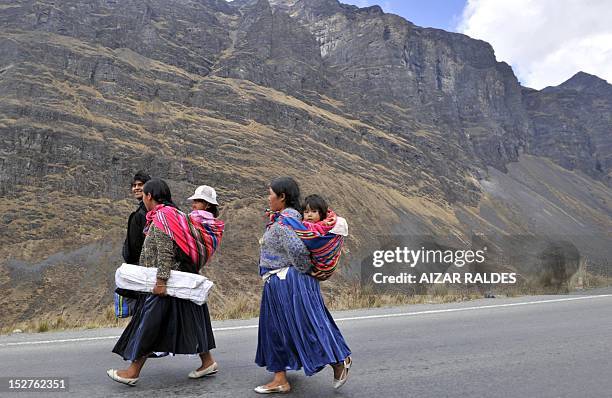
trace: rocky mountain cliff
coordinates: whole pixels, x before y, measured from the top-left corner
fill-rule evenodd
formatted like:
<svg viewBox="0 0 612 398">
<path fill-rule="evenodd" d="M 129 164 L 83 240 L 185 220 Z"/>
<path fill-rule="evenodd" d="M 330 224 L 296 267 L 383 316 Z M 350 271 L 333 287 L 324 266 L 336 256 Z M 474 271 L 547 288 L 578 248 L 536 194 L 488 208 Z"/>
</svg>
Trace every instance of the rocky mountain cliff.
<svg viewBox="0 0 612 398">
<path fill-rule="evenodd" d="M 577 169 L 592 177 L 612 186 L 612 85 L 595 76 L 580 72 L 557 87 L 548 87 L 540 91 L 524 89 L 524 99 L 533 127 L 531 142 L 531 153 L 551 158 L 560 165 L 570 170 Z"/>
<path fill-rule="evenodd" d="M 605 259 L 611 236 L 610 84 L 582 72 L 560 86 L 537 91 L 521 87 L 509 65 L 497 61 L 491 45 L 460 34 L 420 27 L 376 7 L 360 8 L 329 0 L 146 0 L 16 0 L 0 2 L 0 214 L 2 218 L 0 282 L 10 301 L 0 311 L 4 323 L 44 316 L 65 309 L 76 316 L 92 317 L 91 309 L 108 305 L 126 218 L 134 204 L 127 197 L 130 176 L 140 168 L 168 180 L 181 206 L 195 186 L 205 183 L 217 187 L 228 227 L 222 249 L 210 270 L 220 304 L 226 296 L 240 293 L 256 299 L 259 286 L 255 268 L 268 180 L 286 173 L 300 179 L 304 193 L 321 192 L 351 223 L 350 253 L 345 258 L 347 274 L 367 253 L 371 235 L 423 233 L 463 241 L 475 231 L 520 234 L 581 233 L 576 245 Z M 81 298 L 77 304 L 67 304 L 67 290 Z M 511 194 L 501 188 L 514 185 Z"/>
</svg>

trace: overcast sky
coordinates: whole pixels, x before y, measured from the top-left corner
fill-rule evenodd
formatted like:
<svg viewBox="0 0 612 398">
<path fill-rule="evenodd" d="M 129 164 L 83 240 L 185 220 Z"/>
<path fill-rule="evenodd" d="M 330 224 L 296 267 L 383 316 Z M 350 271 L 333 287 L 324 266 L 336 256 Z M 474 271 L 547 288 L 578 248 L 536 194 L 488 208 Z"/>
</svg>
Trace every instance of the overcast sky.
<svg viewBox="0 0 612 398">
<path fill-rule="evenodd" d="M 592 73 L 612 83 L 612 0 L 419 0 L 341 0 L 362 7 L 379 3 L 384 11 L 397 14 L 420 26 L 426 26 L 464 33 L 472 37 L 484 40 L 492 44 L 498 60 L 508 62 L 523 85 L 538 89 L 551 85 L 558 85 L 580 71 Z"/>
</svg>

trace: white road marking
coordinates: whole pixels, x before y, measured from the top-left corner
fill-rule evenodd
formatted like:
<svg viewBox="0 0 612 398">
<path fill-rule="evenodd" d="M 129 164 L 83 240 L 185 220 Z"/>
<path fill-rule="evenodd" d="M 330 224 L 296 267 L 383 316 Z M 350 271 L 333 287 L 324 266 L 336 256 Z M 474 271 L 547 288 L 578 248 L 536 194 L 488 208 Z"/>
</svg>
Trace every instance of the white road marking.
<svg viewBox="0 0 612 398">
<path fill-rule="evenodd" d="M 480 306 L 464 307 L 447 309 L 431 310 L 420 311 L 414 312 L 385 314 L 365 316 L 340 318 L 334 320 L 336 321 L 360 320 L 369 319 L 385 318 L 398 317 L 413 316 L 417 315 L 442 313 L 466 311 L 473 310 L 521 306 L 537 304 L 562 302 L 606 297 L 612 297 L 612 294 L 604 294 L 600 295 L 584 296 L 577 297 L 558 299 L 542 300 L 536 301 L 488 305 Z"/>
<path fill-rule="evenodd" d="M 601 295 L 582 296 L 576 297 L 555 299 L 523 302 L 464 307 L 445 309 L 429 310 L 400 313 L 380 314 L 376 315 L 335 318 L 335 322 L 375 319 L 400 317 L 457 312 L 486 309 L 512 307 L 550 303 L 591 299 L 608 297 L 612 297 L 612 294 L 603 294 Z M 0 343 L 0 347 L 47 344 L 73 342 L 104 340 L 116 339 L 120 337 L 118 334 L 113 336 L 107 336 L 50 340 L 28 341 L 4 343 Z M 212 328 L 214 332 L 224 331 L 228 331 L 258 328 L 258 325 L 245 325 L 240 326 Z"/>
</svg>

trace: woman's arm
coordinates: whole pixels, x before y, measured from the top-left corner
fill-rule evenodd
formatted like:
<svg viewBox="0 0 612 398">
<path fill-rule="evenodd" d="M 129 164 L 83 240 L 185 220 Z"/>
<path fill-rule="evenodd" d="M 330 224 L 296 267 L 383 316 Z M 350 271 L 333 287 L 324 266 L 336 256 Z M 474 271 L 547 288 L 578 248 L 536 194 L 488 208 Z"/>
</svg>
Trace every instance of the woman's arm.
<svg viewBox="0 0 612 398">
<path fill-rule="evenodd" d="M 166 295 L 166 283 L 170 276 L 171 267 L 174 260 L 174 251 L 173 242 L 171 238 L 155 226 L 151 226 L 150 235 L 152 245 L 155 249 L 153 257 L 153 266 L 157 268 L 157 283 L 153 290 L 153 294 Z"/>
</svg>

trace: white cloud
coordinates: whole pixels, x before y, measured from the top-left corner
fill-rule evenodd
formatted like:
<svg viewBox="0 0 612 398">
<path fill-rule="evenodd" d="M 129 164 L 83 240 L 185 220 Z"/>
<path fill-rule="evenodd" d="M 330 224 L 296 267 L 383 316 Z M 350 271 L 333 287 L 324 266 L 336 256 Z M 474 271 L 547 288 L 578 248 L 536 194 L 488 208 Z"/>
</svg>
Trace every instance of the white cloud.
<svg viewBox="0 0 612 398">
<path fill-rule="evenodd" d="M 497 59 L 511 64 L 522 85 L 538 89 L 551 85 L 558 85 L 579 71 L 594 74 L 612 83 L 612 0 L 468 0 L 457 30 L 475 38 L 487 41 L 493 46 Z"/>
</svg>

